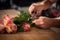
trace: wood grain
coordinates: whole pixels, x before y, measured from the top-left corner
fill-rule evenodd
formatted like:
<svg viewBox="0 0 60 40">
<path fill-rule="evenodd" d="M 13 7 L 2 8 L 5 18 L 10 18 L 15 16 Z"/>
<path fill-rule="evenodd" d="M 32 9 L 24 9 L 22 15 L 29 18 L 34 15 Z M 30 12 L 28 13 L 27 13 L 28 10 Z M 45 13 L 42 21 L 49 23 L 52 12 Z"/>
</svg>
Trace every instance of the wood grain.
<svg viewBox="0 0 60 40">
<path fill-rule="evenodd" d="M 56 33 L 51 30 L 41 30 L 43 29 L 32 28 L 32 30 L 28 32 L 22 32 L 14 34 L 0 34 L 0 40 L 57 40 L 56 35 Z"/>
</svg>

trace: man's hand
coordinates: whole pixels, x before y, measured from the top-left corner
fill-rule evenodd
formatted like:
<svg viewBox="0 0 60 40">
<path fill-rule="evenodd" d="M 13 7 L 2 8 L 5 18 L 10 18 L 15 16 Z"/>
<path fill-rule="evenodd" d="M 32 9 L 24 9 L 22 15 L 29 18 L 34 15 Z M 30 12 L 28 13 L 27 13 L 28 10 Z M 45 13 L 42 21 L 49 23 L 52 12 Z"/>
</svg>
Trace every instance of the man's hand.
<svg viewBox="0 0 60 40">
<path fill-rule="evenodd" d="M 33 3 L 29 8 L 29 12 L 33 18 L 36 18 L 41 15 L 41 13 L 44 8 L 43 5 L 44 7 L 44 2 L 40 2 L 42 3 Z"/>
<path fill-rule="evenodd" d="M 33 18 L 37 18 L 37 17 L 41 16 L 41 12 L 44 10 L 48 9 L 52 4 L 49 2 L 51 1 L 45 0 L 39 3 L 34 3 L 29 7 L 29 11 L 31 15 Z"/>
<path fill-rule="evenodd" d="M 29 8 L 29 12 L 32 13 L 32 11 L 36 10 L 38 12 L 39 11 L 48 9 L 53 3 L 57 1 L 58 0 L 43 0 L 42 2 L 38 3 L 33 3 Z"/>
<path fill-rule="evenodd" d="M 36 18 L 34 21 L 31 22 L 36 23 L 34 24 L 44 29 L 52 27 L 56 27 L 60 28 L 60 18 L 59 17 L 57 18 L 50 18 L 41 16 L 41 18 L 40 16 L 37 20 Z"/>
<path fill-rule="evenodd" d="M 29 12 L 31 13 L 36 10 L 37 11 L 36 7 L 37 9 L 38 7 L 36 6 L 40 6 L 40 4 L 34 3 L 32 4 L 31 4 L 29 8 Z"/>
<path fill-rule="evenodd" d="M 37 25 L 42 28 L 44 29 L 49 28 L 52 22 L 50 19 L 51 18 L 41 16 L 39 19 L 35 19 L 35 20 L 31 22 L 35 23 L 35 25 Z"/>
</svg>

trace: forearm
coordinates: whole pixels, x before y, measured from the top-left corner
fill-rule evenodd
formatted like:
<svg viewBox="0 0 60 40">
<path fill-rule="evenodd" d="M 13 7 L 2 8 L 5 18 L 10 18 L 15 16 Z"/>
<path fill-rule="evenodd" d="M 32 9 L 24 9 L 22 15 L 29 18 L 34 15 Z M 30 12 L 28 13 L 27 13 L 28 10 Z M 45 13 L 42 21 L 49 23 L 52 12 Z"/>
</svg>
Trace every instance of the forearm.
<svg viewBox="0 0 60 40">
<path fill-rule="evenodd" d="M 51 20 L 49 23 L 51 22 L 51 26 L 50 24 L 49 27 L 56 27 L 60 28 L 60 19 L 56 19 L 55 17 L 55 19 L 53 18 L 49 20 Z"/>
<path fill-rule="evenodd" d="M 56 0 L 49 0 L 53 3 L 52 4 L 58 1 Z"/>
<path fill-rule="evenodd" d="M 39 10 L 44 10 L 48 9 L 51 5 L 57 1 L 58 0 L 45 0 L 47 1 L 42 1 L 42 2 L 38 4 L 41 6 L 37 6 L 36 9 Z"/>
</svg>

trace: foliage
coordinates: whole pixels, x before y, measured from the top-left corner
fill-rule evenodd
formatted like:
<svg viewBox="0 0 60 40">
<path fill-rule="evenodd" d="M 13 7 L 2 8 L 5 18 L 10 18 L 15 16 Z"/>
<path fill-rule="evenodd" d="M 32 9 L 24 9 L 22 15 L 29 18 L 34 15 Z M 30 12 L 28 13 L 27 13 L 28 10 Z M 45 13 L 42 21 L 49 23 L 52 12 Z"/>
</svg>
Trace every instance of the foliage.
<svg viewBox="0 0 60 40">
<path fill-rule="evenodd" d="M 24 31 L 22 27 L 22 23 L 24 22 L 28 22 L 30 26 L 32 23 L 33 22 L 29 21 L 31 17 L 31 15 L 30 14 L 23 11 L 20 11 L 20 14 L 17 14 L 19 15 L 13 18 L 13 22 L 17 25 L 17 31 L 21 32 Z"/>
</svg>

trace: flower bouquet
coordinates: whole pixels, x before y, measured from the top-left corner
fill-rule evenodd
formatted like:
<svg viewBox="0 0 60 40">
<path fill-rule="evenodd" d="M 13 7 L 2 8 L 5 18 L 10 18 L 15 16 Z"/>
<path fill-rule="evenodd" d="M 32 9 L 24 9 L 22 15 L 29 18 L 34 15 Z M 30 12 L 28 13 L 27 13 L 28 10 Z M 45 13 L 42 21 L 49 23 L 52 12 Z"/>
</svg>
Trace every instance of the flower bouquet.
<svg viewBox="0 0 60 40">
<path fill-rule="evenodd" d="M 4 32 L 9 33 L 14 33 L 19 32 L 30 31 L 31 30 L 31 26 L 32 22 L 30 21 L 31 15 L 30 14 L 23 11 L 20 11 L 20 14 L 17 14 L 19 15 L 13 18 L 9 15 L 5 15 L 3 18 L 3 22 L 0 22 L 0 33 L 6 33 Z"/>
</svg>

